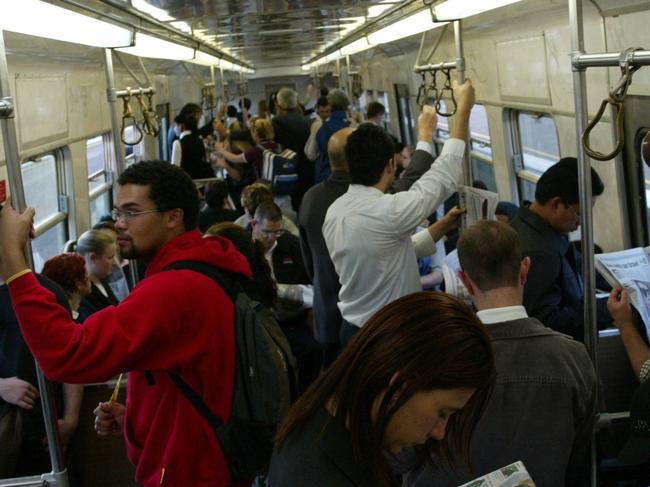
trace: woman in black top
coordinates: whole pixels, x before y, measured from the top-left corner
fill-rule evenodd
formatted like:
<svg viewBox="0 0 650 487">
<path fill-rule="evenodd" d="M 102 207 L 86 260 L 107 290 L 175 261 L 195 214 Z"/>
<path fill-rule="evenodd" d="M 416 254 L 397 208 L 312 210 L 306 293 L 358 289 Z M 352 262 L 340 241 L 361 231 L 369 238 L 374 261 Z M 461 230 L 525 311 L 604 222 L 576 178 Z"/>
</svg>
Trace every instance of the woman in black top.
<svg viewBox="0 0 650 487">
<path fill-rule="evenodd" d="M 76 251 L 83 257 L 91 284 L 91 293 L 82 299 L 79 309 L 80 316 L 84 319 L 97 311 L 109 306 L 116 306 L 119 302 L 106 279 L 112 274 L 115 262 L 116 244 L 110 233 L 99 230 L 89 230 L 81 235 L 77 242 Z"/>
<path fill-rule="evenodd" d="M 406 449 L 420 454 L 423 460 L 435 452 L 445 453 L 451 449 L 466 460 L 470 437 L 487 397 L 495 374 L 492 347 L 487 331 L 469 307 L 456 298 L 443 293 L 419 292 L 401 298 L 384 307 L 365 324 L 334 363 L 308 388 L 293 406 L 279 429 L 268 478 L 269 487 L 389 486 L 395 483 L 385 457 Z"/>
<path fill-rule="evenodd" d="M 175 165 L 179 165 L 192 179 L 213 178 L 215 175 L 211 165 L 206 161 L 206 153 L 203 141 L 198 132 L 197 120 L 194 114 L 185 112 L 180 114 L 174 119 L 180 130 L 179 138 L 173 142 L 172 149 L 172 161 Z"/>
</svg>

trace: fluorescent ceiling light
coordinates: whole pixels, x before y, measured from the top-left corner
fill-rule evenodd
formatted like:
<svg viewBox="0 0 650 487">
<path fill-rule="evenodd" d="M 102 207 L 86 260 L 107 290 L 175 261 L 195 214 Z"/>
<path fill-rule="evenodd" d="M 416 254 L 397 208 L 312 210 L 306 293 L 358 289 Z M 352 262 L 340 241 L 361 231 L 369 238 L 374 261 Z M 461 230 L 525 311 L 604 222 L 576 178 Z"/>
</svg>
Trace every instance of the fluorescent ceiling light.
<svg viewBox="0 0 650 487">
<path fill-rule="evenodd" d="M 131 0 L 131 3 L 134 8 L 142 12 L 147 14 L 156 19 L 160 21 L 166 21 L 175 20 L 175 18 L 169 15 L 167 11 L 163 9 L 154 6 L 150 4 L 144 0 Z"/>
<path fill-rule="evenodd" d="M 255 73 L 255 69 L 248 68 L 246 67 L 242 67 L 242 72 L 244 72 L 246 74 L 253 74 Z"/>
<path fill-rule="evenodd" d="M 90 46 L 106 48 L 122 46 L 129 46 L 132 42 L 133 31 L 38 0 L 5 0 L 0 3 L 2 10 L 0 17 L 0 29 L 40 37 Z"/>
<path fill-rule="evenodd" d="M 312 65 L 310 64 L 305 64 L 301 65 L 301 70 L 306 71 L 310 71 L 312 69 Z"/>
<path fill-rule="evenodd" d="M 192 33 L 192 29 L 188 23 L 187 22 L 179 21 L 170 22 L 171 25 L 179 30 L 191 35 Z"/>
<path fill-rule="evenodd" d="M 394 0 L 382 0 L 379 4 L 368 7 L 368 18 L 372 18 L 376 17 L 380 15 L 394 4 Z"/>
<path fill-rule="evenodd" d="M 150 58 L 177 60 L 183 60 L 190 61 L 194 59 L 194 49 L 175 43 L 167 41 L 138 32 L 136 35 L 136 45 L 132 47 L 120 48 L 117 50 L 136 56 Z"/>
<path fill-rule="evenodd" d="M 224 59 L 221 59 L 219 65 L 219 67 L 225 70 L 234 70 L 236 69 L 236 65 Z"/>
<path fill-rule="evenodd" d="M 217 57 L 203 52 L 196 49 L 194 59 L 191 61 L 194 63 L 203 65 L 208 66 L 218 66 L 221 60 Z"/>
<path fill-rule="evenodd" d="M 369 43 L 374 45 L 392 42 L 403 38 L 424 32 L 444 25 L 447 22 L 433 23 L 430 10 L 426 9 L 396 22 L 375 32 L 368 35 L 368 39 Z"/>
<path fill-rule="evenodd" d="M 435 13 L 438 19 L 450 20 L 466 18 L 477 14 L 501 7 L 515 3 L 521 0 L 448 0 L 434 7 Z"/>
<path fill-rule="evenodd" d="M 341 54 L 344 56 L 352 55 L 357 53 L 368 49 L 375 46 L 369 43 L 368 39 L 364 35 L 364 37 L 344 46 L 340 50 Z"/>
</svg>

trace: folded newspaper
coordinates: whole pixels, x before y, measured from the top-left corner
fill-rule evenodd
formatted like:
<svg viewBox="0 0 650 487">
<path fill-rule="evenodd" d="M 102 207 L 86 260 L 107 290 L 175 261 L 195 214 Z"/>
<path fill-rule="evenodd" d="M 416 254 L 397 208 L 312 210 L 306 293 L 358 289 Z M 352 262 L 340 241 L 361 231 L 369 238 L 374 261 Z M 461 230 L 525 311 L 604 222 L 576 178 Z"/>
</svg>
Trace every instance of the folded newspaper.
<svg viewBox="0 0 650 487">
<path fill-rule="evenodd" d="M 464 484 L 458 487 L 535 487 L 534 483 L 522 462 L 519 461 L 499 469 L 484 476 Z"/>
<path fill-rule="evenodd" d="M 472 304 L 471 298 L 466 288 L 458 276 L 458 273 L 461 269 L 458 257 L 458 253 L 456 248 L 445 257 L 442 267 L 443 278 L 445 285 L 445 292 L 459 298 L 469 305 Z"/>
<path fill-rule="evenodd" d="M 650 247 L 643 248 L 640 247 L 622 251 L 595 255 L 595 268 L 613 288 L 619 286 L 627 289 L 632 304 L 639 313 L 650 337 Z"/>
<path fill-rule="evenodd" d="M 496 193 L 467 186 L 459 186 L 458 191 L 458 206 L 467 210 L 461 217 L 460 230 L 467 228 L 482 220 L 496 220 L 495 213 L 499 200 L 499 195 Z"/>
</svg>

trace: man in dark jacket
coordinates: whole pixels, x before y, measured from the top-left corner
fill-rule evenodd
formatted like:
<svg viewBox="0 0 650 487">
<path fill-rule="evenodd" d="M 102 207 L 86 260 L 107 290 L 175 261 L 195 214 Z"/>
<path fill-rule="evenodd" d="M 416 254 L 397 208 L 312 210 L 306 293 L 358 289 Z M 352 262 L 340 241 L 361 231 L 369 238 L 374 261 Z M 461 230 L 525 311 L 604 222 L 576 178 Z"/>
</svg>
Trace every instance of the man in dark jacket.
<svg viewBox="0 0 650 487">
<path fill-rule="evenodd" d="M 523 254 L 531 258 L 531 267 L 528 280 L 525 287 L 523 303 L 529 314 L 555 330 L 582 340 L 584 335 L 583 316 L 583 280 L 581 270 L 581 256 L 568 239 L 568 234 L 578 229 L 580 222 L 580 209 L 578 189 L 578 171 L 576 158 L 569 157 L 562 159 L 543 174 L 537 183 L 534 202 L 529 205 L 523 204 L 511 224 L 518 234 L 522 244 Z M 598 325 L 602 328 L 612 321 L 606 307 L 606 300 L 598 300 Z M 604 192 L 604 184 L 592 168 L 591 172 L 593 201 Z"/>
<path fill-rule="evenodd" d="M 305 146 L 310 134 L 310 119 L 302 115 L 298 110 L 298 94 L 294 90 L 285 87 L 278 92 L 276 102 L 278 113 L 272 120 L 273 127 L 275 134 L 275 142 L 281 145 L 283 149 L 289 148 L 298 155 L 298 186 L 292 197 L 292 203 L 294 210 L 298 209 L 303 195 L 313 184 L 313 174 L 314 170 L 313 163 L 306 158 L 304 151 Z"/>
<path fill-rule="evenodd" d="M 523 462 L 538 487 L 578 486 L 583 484 L 587 472 L 589 447 L 597 408 L 596 404 L 598 384 L 594 368 L 583 344 L 546 327 L 536 319 L 528 316 L 522 302 L 524 287 L 530 266 L 530 259 L 523 256 L 517 233 L 505 223 L 494 221 L 482 221 L 462 232 L 457 248 L 462 271 L 459 275 L 478 310 L 477 314 L 490 333 L 494 347 L 497 376 L 493 391 L 472 436 L 469 461 L 472 470 L 465 468 L 453 471 L 437 460 L 409 473 L 404 484 L 410 487 L 430 485 L 449 487 L 460 485 L 518 460 Z"/>
</svg>

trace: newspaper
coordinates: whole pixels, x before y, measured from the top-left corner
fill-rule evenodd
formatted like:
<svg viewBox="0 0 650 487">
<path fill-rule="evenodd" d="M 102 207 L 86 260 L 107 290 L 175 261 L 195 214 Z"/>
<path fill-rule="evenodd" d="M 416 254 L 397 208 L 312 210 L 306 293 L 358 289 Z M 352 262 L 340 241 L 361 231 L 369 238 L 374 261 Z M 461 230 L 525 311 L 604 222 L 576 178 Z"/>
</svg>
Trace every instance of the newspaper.
<svg viewBox="0 0 650 487">
<path fill-rule="evenodd" d="M 458 487 L 535 487 L 534 483 L 522 462 L 518 461 L 470 482 L 463 484 Z"/>
<path fill-rule="evenodd" d="M 640 247 L 622 251 L 595 255 L 595 267 L 612 287 L 621 286 L 628 291 L 631 303 L 639 313 L 650 337 L 650 247 L 643 248 Z"/>
<path fill-rule="evenodd" d="M 468 210 L 461 217 L 460 230 L 467 228 L 482 220 L 496 220 L 495 213 L 499 200 L 499 194 L 467 186 L 459 186 L 458 191 L 459 207 Z"/>
<path fill-rule="evenodd" d="M 443 278 L 445 285 L 445 292 L 459 298 L 467 304 L 470 305 L 472 304 L 471 298 L 466 288 L 458 276 L 461 267 L 459 262 L 457 250 L 454 250 L 445 257 L 442 267 Z"/>
</svg>

